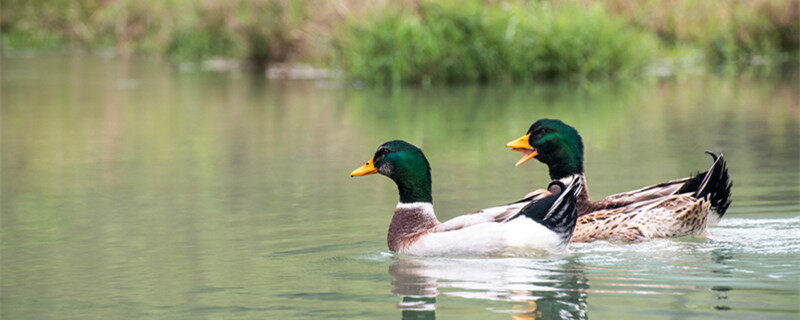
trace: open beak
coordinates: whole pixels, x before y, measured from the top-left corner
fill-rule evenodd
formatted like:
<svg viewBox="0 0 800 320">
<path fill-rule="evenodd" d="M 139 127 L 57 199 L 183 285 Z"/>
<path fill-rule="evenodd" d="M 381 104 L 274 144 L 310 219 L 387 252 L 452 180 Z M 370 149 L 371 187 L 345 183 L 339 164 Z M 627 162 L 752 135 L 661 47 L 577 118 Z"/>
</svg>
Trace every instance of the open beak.
<svg viewBox="0 0 800 320">
<path fill-rule="evenodd" d="M 350 177 L 367 175 L 377 173 L 377 169 L 374 165 L 373 163 L 374 155 L 369 161 L 362 166 L 355 170 L 350 173 Z"/>
<path fill-rule="evenodd" d="M 512 148 L 516 151 L 521 152 L 525 154 L 514 166 L 519 166 L 525 162 L 537 156 L 538 154 L 537 150 L 530 145 L 529 141 L 530 133 L 510 142 L 505 146 Z"/>
</svg>

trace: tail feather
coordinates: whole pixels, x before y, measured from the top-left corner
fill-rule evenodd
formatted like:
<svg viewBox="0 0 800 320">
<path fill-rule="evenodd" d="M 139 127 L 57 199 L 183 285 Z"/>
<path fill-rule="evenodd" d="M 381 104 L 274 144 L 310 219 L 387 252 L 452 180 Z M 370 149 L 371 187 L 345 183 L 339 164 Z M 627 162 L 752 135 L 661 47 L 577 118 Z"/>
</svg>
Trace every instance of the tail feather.
<svg viewBox="0 0 800 320">
<path fill-rule="evenodd" d="M 716 213 L 716 220 L 722 218 L 727 210 L 731 203 L 731 193 L 732 183 L 729 176 L 726 163 L 722 154 L 718 156 L 710 152 L 706 152 L 713 158 L 714 162 L 708 171 L 698 174 L 685 183 L 677 193 L 691 193 L 696 198 L 706 198 L 710 201 L 712 210 Z"/>
<path fill-rule="evenodd" d="M 521 209 L 520 214 L 528 217 L 550 229 L 563 237 L 565 242 L 569 242 L 573 233 L 577 219 L 577 199 L 583 187 L 579 178 L 575 178 L 569 185 L 564 187 L 562 192 L 556 195 L 552 195 L 536 201 Z"/>
</svg>

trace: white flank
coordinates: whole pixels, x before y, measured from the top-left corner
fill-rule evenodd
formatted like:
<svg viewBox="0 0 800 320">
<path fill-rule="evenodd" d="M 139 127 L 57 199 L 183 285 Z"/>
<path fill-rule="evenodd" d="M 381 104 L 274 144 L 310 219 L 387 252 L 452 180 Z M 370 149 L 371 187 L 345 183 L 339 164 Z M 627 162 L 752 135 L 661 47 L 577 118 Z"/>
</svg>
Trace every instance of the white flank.
<svg viewBox="0 0 800 320">
<path fill-rule="evenodd" d="M 460 229 L 451 231 L 430 233 L 424 236 L 407 248 L 403 253 L 415 255 L 498 255 L 513 256 L 547 252 L 549 253 L 562 252 L 566 251 L 566 244 L 559 235 L 534 221 L 525 217 L 519 217 L 508 222 L 502 223 L 491 222 L 478 224 Z"/>
</svg>

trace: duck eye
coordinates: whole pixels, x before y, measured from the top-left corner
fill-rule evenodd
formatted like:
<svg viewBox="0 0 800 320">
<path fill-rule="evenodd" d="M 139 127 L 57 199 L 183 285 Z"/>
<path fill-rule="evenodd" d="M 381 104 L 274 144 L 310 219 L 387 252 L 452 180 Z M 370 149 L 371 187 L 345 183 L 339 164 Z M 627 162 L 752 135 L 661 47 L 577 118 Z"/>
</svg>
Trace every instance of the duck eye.
<svg viewBox="0 0 800 320">
<path fill-rule="evenodd" d="M 388 153 L 388 150 L 384 148 L 379 148 L 374 156 L 374 161 L 376 162 L 381 158 L 387 153 Z"/>
</svg>

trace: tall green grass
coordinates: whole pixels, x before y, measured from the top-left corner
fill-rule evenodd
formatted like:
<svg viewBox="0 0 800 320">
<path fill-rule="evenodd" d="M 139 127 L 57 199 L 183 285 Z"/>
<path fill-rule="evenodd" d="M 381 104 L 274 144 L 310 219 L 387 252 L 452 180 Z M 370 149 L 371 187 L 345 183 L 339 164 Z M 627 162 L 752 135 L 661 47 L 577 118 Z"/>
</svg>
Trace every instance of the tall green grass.
<svg viewBox="0 0 800 320">
<path fill-rule="evenodd" d="M 112 49 L 122 54 L 138 53 L 164 55 L 180 61 L 221 57 L 248 60 L 262 67 L 269 62 L 298 61 L 343 68 L 351 77 L 380 82 L 486 81 L 504 79 L 611 77 L 633 74 L 654 57 L 671 58 L 702 53 L 708 62 L 774 62 L 786 58 L 800 60 L 800 0 L 465 0 L 423 0 L 389 1 L 351 0 L 329 1 L 307 0 L 0 0 L 0 38 L 4 52 L 28 48 L 48 50 L 63 48 Z"/>
<path fill-rule="evenodd" d="M 339 39 L 340 63 L 350 77 L 377 82 L 414 82 L 512 80 L 564 77 L 576 78 L 621 76 L 639 70 L 653 57 L 657 45 L 653 35 L 628 27 L 623 20 L 612 17 L 599 5 L 583 5 L 573 2 L 552 3 L 547 1 L 498 5 L 488 5 L 481 1 L 439 2 L 423 1 L 418 8 L 386 8 L 363 20 L 351 21 Z"/>
</svg>

